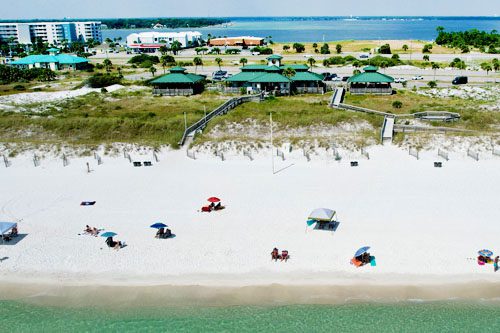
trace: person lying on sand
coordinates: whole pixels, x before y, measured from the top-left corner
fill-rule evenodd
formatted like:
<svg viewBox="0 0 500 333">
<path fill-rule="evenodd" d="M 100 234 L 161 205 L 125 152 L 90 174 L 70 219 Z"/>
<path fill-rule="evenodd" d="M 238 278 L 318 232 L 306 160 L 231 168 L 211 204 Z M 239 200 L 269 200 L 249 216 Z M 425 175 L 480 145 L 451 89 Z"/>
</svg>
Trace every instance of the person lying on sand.
<svg viewBox="0 0 500 333">
<path fill-rule="evenodd" d="M 89 233 L 89 235 L 92 231 L 92 228 L 88 225 L 86 225 L 86 228 L 84 230 L 85 233 Z"/>
<path fill-rule="evenodd" d="M 91 227 L 88 225 L 86 225 L 86 227 L 84 231 L 84 233 L 97 237 L 99 233 L 99 230 L 95 227 Z"/>
<path fill-rule="evenodd" d="M 276 248 L 275 247 L 271 253 L 272 259 L 273 260 L 278 261 L 276 260 L 280 259 L 279 250 Z"/>
</svg>

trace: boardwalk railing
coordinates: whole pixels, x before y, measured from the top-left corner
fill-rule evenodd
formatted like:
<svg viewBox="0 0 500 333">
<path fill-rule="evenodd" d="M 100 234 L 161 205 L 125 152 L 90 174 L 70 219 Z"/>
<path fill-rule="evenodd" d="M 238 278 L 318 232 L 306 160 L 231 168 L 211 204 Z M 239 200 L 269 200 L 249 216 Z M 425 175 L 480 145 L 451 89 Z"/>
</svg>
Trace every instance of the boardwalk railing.
<svg viewBox="0 0 500 333">
<path fill-rule="evenodd" d="M 188 96 L 193 95 L 194 92 L 193 89 L 153 89 L 153 93 L 154 95 L 171 96 Z"/>
<path fill-rule="evenodd" d="M 285 158 L 283 151 L 282 151 L 279 149 L 277 149 L 276 153 L 278 157 L 280 157 L 284 162 Z"/>
<path fill-rule="evenodd" d="M 340 103 L 338 104 L 338 108 L 339 108 L 352 111 L 362 112 L 370 114 L 374 114 L 382 116 L 387 116 L 392 117 L 396 116 L 394 114 L 378 111 L 361 107 L 351 105 L 342 103 Z"/>
<path fill-rule="evenodd" d="M 435 131 L 444 133 L 449 132 L 465 132 L 472 133 L 476 131 L 457 128 L 444 127 L 430 126 L 421 126 L 407 125 L 397 124 L 395 125 L 394 126 L 394 132 L 410 133 L 415 132 L 424 131 L 428 131 L 430 132 Z"/>
<path fill-rule="evenodd" d="M 228 111 L 245 102 L 261 100 L 262 96 L 261 93 L 257 95 L 252 95 L 237 97 L 231 99 L 227 101 L 199 120 L 195 123 L 188 127 L 183 134 L 182 138 L 179 142 L 179 146 L 183 146 L 185 142 L 187 137 L 192 133 L 200 129 L 204 128 L 209 121 L 213 118 L 217 116 L 222 114 L 226 114 Z"/>
</svg>

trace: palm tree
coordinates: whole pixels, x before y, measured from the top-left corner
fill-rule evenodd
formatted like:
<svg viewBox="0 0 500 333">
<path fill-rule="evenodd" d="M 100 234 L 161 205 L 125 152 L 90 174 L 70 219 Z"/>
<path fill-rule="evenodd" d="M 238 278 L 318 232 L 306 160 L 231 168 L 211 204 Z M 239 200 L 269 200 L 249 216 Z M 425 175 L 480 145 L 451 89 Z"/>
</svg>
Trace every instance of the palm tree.
<svg viewBox="0 0 500 333">
<path fill-rule="evenodd" d="M 495 72 L 499 70 L 500 68 L 500 63 L 497 58 L 494 58 L 492 61 L 493 68 L 495 71 Z"/>
<path fill-rule="evenodd" d="M 291 77 L 295 76 L 296 72 L 292 67 L 286 67 L 283 71 L 283 75 L 288 78 L 290 79 Z"/>
<path fill-rule="evenodd" d="M 215 61 L 219 67 L 219 70 L 221 70 L 221 66 L 222 62 L 223 62 L 221 58 L 219 58 L 219 57 L 215 59 Z"/>
<path fill-rule="evenodd" d="M 408 51 L 409 48 L 408 45 L 404 44 L 402 47 L 402 48 L 404 52 Z"/>
<path fill-rule="evenodd" d="M 122 68 L 120 67 L 118 67 L 117 70 L 120 78 L 123 78 L 122 72 Z"/>
<path fill-rule="evenodd" d="M 489 74 L 489 70 L 490 71 L 493 69 L 491 65 L 488 63 L 482 63 L 481 66 L 481 68 L 487 72 L 487 76 Z"/>
<path fill-rule="evenodd" d="M 107 74 L 108 73 L 112 72 L 111 71 L 112 66 L 112 62 L 108 59 L 104 59 L 103 64 L 105 66 Z"/>
<path fill-rule="evenodd" d="M 436 81 L 436 70 L 440 68 L 440 65 L 436 63 L 433 62 L 432 64 L 432 68 L 434 71 L 434 81 Z"/>
<path fill-rule="evenodd" d="M 307 59 L 307 61 L 309 64 L 311 68 L 311 72 L 312 70 L 312 68 L 316 62 L 316 60 L 312 57 L 311 57 Z"/>
<path fill-rule="evenodd" d="M 157 70 L 154 66 L 151 66 L 149 69 L 149 70 L 152 74 L 153 78 L 154 77 Z"/>
<path fill-rule="evenodd" d="M 429 55 L 424 55 L 423 58 L 424 61 L 429 61 L 430 59 Z"/>
<path fill-rule="evenodd" d="M 288 52 L 289 49 L 290 51 L 290 46 L 288 45 L 284 45 L 283 47 L 283 51 Z"/>
<path fill-rule="evenodd" d="M 239 62 L 240 64 L 241 62 L 242 66 L 245 66 L 248 62 L 249 61 L 245 58 L 241 58 Z"/>
<path fill-rule="evenodd" d="M 173 41 L 170 47 L 171 50 L 173 51 L 174 55 L 177 55 L 177 52 L 182 48 L 182 44 L 178 41 L 176 40 L 174 41 Z"/>
<path fill-rule="evenodd" d="M 201 58 L 199 57 L 195 57 L 193 60 L 193 62 L 195 66 L 195 73 L 197 73 L 197 67 L 199 66 L 203 66 L 203 62 Z"/>
</svg>

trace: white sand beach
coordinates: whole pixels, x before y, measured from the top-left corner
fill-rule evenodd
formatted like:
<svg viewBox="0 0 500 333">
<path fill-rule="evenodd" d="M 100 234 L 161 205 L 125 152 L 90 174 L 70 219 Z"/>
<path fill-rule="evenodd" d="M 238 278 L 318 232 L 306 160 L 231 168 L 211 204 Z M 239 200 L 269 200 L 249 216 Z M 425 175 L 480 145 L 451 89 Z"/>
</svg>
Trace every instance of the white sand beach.
<svg viewBox="0 0 500 333">
<path fill-rule="evenodd" d="M 500 177 L 500 157 L 489 156 L 478 161 L 455 154 L 440 168 L 434 168 L 433 161 L 438 161 L 435 151 L 423 152 L 419 161 L 400 148 L 385 145 L 370 147 L 371 160 L 353 156 L 337 162 L 330 158 L 314 158 L 309 162 L 298 154 L 283 161 L 276 159 L 276 174 L 272 174 L 270 157 L 263 151 L 253 162 L 243 157 L 230 156 L 224 161 L 201 153 L 197 160 L 187 159 L 185 151 L 165 150 L 159 153 L 160 163 L 154 162 L 151 152 L 130 154 L 137 161 L 152 160 L 154 166 L 135 168 L 123 156 L 103 157 L 103 164 L 98 166 L 92 157 L 70 158 L 70 164 L 64 168 L 60 158 L 46 156 L 38 167 L 33 167 L 31 152 L 10 159 L 11 167 L 0 166 L 0 221 L 17 221 L 23 238 L 14 245 L 0 245 L 0 279 L 5 282 L 90 286 L 121 286 L 182 285 L 216 286 L 295 285 L 406 284 L 499 283 L 500 272 L 494 273 L 492 265 L 479 266 L 476 261 L 477 251 L 484 248 L 499 253 L 500 217 L 499 201 Z M 306 229 L 308 213 L 318 207 L 332 208 L 338 212 L 339 226 L 335 232 Z M 125 241 L 127 246 L 117 251 L 108 249 L 103 238 L 80 235 L 86 224 L 118 233 L 117 240 Z M 356 250 L 363 245 L 372 246 L 370 253 L 376 257 L 377 266 L 354 267 L 349 262 Z M 227 209 L 218 212 L 202 213 L 198 211 L 210 196 L 220 197 Z M 176 236 L 171 239 L 156 239 L 150 225 L 158 221 L 165 222 Z M 289 250 L 291 258 L 287 263 L 270 261 L 272 247 Z M 96 206 L 82 207 L 80 201 L 97 201 Z M 359 160 L 359 167 L 349 167 L 350 159 Z M 92 173 L 87 173 L 86 162 L 90 163 Z M 491 296 L 499 298 L 498 287 Z"/>
</svg>

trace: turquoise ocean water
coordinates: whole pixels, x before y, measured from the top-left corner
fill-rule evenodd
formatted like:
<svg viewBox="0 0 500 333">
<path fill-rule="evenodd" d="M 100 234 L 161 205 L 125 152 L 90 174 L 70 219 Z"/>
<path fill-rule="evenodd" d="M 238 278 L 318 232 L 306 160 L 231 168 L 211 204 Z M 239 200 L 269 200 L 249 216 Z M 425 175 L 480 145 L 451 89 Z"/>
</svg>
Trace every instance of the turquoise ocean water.
<svg viewBox="0 0 500 333">
<path fill-rule="evenodd" d="M 279 42 L 314 42 L 344 40 L 416 39 L 421 40 L 433 40 L 437 36 L 436 27 L 443 26 L 448 31 L 459 31 L 473 28 L 490 32 L 494 30 L 500 31 L 500 17 L 356 17 L 352 18 L 342 17 L 250 17 L 240 18 L 230 18 L 231 24 L 221 26 L 189 29 L 199 31 L 206 37 L 209 33 L 213 36 L 272 36 L 272 40 Z M 103 30 L 103 38 L 124 38 L 134 32 L 148 31 L 152 29 L 118 29 L 116 30 Z M 188 29 L 187 27 L 179 29 L 165 29 L 165 31 L 179 31 Z"/>
<path fill-rule="evenodd" d="M 315 305 L 268 306 L 198 307 L 144 307 L 119 309 L 101 308 L 67 308 L 32 305 L 13 301 L 1 301 L 0 306 L 0 332 L 7 332 L 166 332 L 329 332 L 333 331 L 344 332 L 500 332 L 500 305 L 483 303 L 442 302 L 383 304 Z"/>
</svg>

